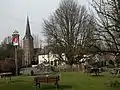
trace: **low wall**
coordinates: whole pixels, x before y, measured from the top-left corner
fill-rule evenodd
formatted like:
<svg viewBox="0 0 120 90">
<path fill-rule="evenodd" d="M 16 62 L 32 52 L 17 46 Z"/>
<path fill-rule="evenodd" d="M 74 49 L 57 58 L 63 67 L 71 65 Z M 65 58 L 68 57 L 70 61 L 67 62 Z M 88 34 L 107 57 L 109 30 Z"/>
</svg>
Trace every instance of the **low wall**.
<svg viewBox="0 0 120 90">
<path fill-rule="evenodd" d="M 40 70 L 34 67 L 29 67 L 27 68 L 21 68 L 20 70 L 20 74 L 25 75 L 31 75 L 31 71 L 34 71 L 32 72 L 36 73 Z"/>
</svg>

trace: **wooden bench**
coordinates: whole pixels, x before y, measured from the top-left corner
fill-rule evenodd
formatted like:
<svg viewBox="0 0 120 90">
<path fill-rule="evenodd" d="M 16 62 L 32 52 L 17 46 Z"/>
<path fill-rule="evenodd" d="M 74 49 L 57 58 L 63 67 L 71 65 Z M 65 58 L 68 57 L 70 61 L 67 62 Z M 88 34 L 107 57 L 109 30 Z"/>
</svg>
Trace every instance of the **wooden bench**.
<svg viewBox="0 0 120 90">
<path fill-rule="evenodd" d="M 58 81 L 60 80 L 59 77 L 60 76 L 53 76 L 49 75 L 46 75 L 42 76 L 36 76 L 34 79 L 34 81 L 37 89 L 38 84 L 40 89 L 40 84 L 43 83 L 54 83 L 58 89 Z"/>
<path fill-rule="evenodd" d="M 12 74 L 11 72 L 7 73 L 0 73 L 0 77 L 6 79 L 7 79 L 8 76 L 11 82 L 11 78 Z"/>
</svg>

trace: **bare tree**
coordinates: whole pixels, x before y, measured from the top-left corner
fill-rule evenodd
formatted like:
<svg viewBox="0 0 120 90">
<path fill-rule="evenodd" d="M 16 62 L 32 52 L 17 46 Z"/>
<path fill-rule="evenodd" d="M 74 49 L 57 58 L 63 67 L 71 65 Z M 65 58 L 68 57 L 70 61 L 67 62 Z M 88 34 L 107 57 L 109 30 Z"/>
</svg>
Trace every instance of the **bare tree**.
<svg viewBox="0 0 120 90">
<path fill-rule="evenodd" d="M 49 42 L 49 43 L 53 45 L 53 47 L 59 47 L 63 48 L 61 49 L 62 51 L 60 52 L 64 52 L 67 58 L 69 64 L 71 65 L 73 64 L 75 60 L 75 56 L 77 55 L 81 55 L 81 56 L 85 54 L 85 50 L 87 50 L 89 45 L 94 43 L 93 37 L 94 37 L 93 31 L 95 30 L 94 20 L 93 16 L 89 15 L 87 12 L 87 11 L 84 6 L 79 5 L 73 0 L 62 0 L 60 4 L 58 9 L 50 16 L 49 20 L 44 20 L 44 26 L 43 26 L 45 34 Z"/>
<path fill-rule="evenodd" d="M 10 36 L 6 36 L 8 37 L 5 37 L 1 43 L 0 52 L 0 59 L 1 59 L 5 60 L 3 59 L 7 58 L 11 57 L 9 58 L 13 57 L 13 53 L 14 55 L 13 51 L 14 49 L 13 48 L 12 41 L 12 37 Z"/>
<path fill-rule="evenodd" d="M 8 37 L 5 37 L 3 41 L 2 40 L 1 45 L 4 44 L 11 44 L 12 42 L 12 37 L 10 36 L 6 36 Z"/>
<path fill-rule="evenodd" d="M 100 37 L 99 41 L 100 41 L 104 42 L 106 47 L 104 51 L 106 51 L 114 53 L 116 55 L 117 63 L 118 61 L 119 63 L 118 58 L 120 55 L 120 0 L 92 0 L 92 5 L 95 10 L 96 11 L 98 16 L 96 18 L 98 30 L 99 34 L 98 34 Z"/>
<path fill-rule="evenodd" d="M 93 0 L 93 1 L 92 5 L 95 10 L 96 11 L 98 16 L 97 17 L 96 21 L 97 21 L 98 30 L 99 34 L 98 34 L 105 43 L 106 41 L 106 47 L 110 47 L 106 49 L 109 50 L 110 50 L 118 52 L 120 48 L 120 42 L 119 44 L 120 38 L 120 34 L 119 36 L 120 32 L 120 8 L 119 4 L 120 6 L 120 1 L 118 0 Z"/>
<path fill-rule="evenodd" d="M 42 46 L 42 41 L 39 36 L 38 34 L 34 34 L 32 35 L 34 39 L 34 47 L 37 48 L 41 48 Z"/>
</svg>

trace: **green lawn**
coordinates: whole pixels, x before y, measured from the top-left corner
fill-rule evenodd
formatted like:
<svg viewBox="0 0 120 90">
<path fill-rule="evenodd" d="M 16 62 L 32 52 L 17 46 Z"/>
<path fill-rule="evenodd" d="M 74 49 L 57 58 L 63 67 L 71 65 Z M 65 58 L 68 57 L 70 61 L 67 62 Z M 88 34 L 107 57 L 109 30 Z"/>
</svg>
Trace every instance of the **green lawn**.
<svg viewBox="0 0 120 90">
<path fill-rule="evenodd" d="M 118 79 L 120 80 L 120 78 L 113 77 L 113 76 L 106 73 L 102 73 L 103 76 L 88 76 L 82 73 L 74 72 L 63 72 L 65 73 L 61 73 L 61 75 L 60 88 L 57 90 L 120 90 L 120 88 L 111 88 L 106 86 L 105 83 L 109 81 L 107 80 Z M 15 77 L 12 77 L 12 81 L 11 83 L 7 83 L 5 80 L 1 79 L 0 80 L 0 90 L 35 90 L 35 86 L 33 82 L 33 77 L 31 76 L 19 76 Z M 55 86 L 52 84 L 42 84 L 41 86 L 41 90 L 56 90 Z"/>
</svg>

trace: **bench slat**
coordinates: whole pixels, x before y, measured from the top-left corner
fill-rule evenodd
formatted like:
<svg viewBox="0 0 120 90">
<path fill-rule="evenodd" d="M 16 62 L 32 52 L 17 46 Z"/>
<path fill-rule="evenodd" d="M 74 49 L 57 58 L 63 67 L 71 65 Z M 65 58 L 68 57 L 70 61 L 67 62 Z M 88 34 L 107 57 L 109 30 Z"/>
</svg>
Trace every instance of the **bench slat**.
<svg viewBox="0 0 120 90">
<path fill-rule="evenodd" d="M 43 76 L 38 76 L 40 77 L 35 77 L 34 80 L 36 83 L 57 83 L 59 80 L 59 76 L 54 76 L 56 77 L 52 76 L 47 76 L 49 77 Z"/>
</svg>

